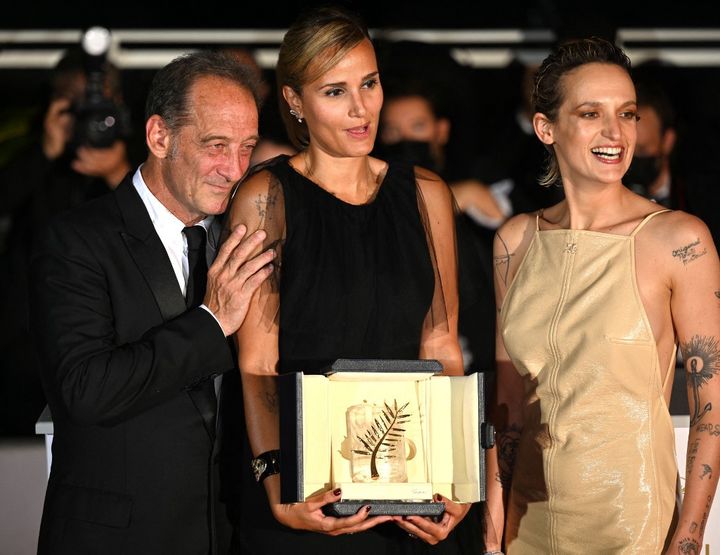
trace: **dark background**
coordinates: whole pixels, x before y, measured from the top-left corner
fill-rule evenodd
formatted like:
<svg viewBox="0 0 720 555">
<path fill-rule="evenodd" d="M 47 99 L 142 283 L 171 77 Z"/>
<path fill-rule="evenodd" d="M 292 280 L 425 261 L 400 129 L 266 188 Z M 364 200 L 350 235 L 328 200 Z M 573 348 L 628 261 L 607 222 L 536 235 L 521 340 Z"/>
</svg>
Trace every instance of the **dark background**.
<svg viewBox="0 0 720 555">
<path fill-rule="evenodd" d="M 682 2 L 666 0 L 611 2 L 580 2 L 565 0 L 502 1 L 472 0 L 441 0 L 429 2 L 400 2 L 396 1 L 344 2 L 362 13 L 371 27 L 468 29 L 473 28 L 558 28 L 564 26 L 597 26 L 603 23 L 624 27 L 714 27 L 718 25 L 719 3 L 711 1 Z M 219 2 L 187 1 L 132 1 L 100 3 L 96 1 L 59 1 L 53 2 L 14 2 L 12 14 L 4 13 L 0 27 L 7 29 L 34 28 L 62 29 L 94 25 L 128 28 L 194 28 L 223 29 L 250 28 L 286 28 L 303 7 L 324 2 L 290 1 L 246 1 L 240 0 Z"/>
<path fill-rule="evenodd" d="M 644 29 L 720 29 L 720 2 L 680 2 L 667 0 L 612 2 L 572 2 L 568 0 L 485 1 L 481 0 L 441 0 L 432 2 L 352 1 L 341 2 L 361 13 L 371 29 L 480 29 L 505 29 L 550 31 L 558 38 L 593 35 L 615 38 L 617 29 L 637 28 Z M 131 0 L 123 2 L 15 2 L 12 14 L 4 13 L 0 24 L 1 29 L 83 29 L 93 25 L 102 25 L 112 29 L 286 29 L 302 8 L 326 2 L 275 1 L 269 0 L 220 2 Z M 456 158 L 485 149 L 493 140 L 492 133 L 520 100 L 521 67 L 514 63 L 504 67 L 471 68 L 457 64 L 449 56 L 450 44 L 384 44 L 379 40 L 377 47 L 384 78 L 392 74 L 418 74 L 442 90 L 447 113 L 455 124 L 450 153 L 458 152 Z M 683 135 L 705 135 L 720 123 L 720 67 L 676 67 L 658 63 L 655 68 L 642 70 L 656 76 L 668 91 L 679 115 L 679 124 L 698 131 Z M 40 68 L 0 69 L 0 166 L 22 140 L 24 124 L 46 98 L 49 70 Z M 125 99 L 132 109 L 137 126 L 142 126 L 143 101 L 153 70 L 127 69 L 124 73 Z M 720 39 L 713 42 L 635 43 L 632 47 L 716 48 L 720 59 Z M 710 132 L 711 147 L 703 140 L 689 152 L 691 165 L 712 156 L 715 151 L 714 134 Z M 493 48 L 549 48 L 550 43 L 532 42 L 486 45 Z M 25 49 L 53 47 L 47 44 L 22 44 Z M 199 47 L 195 44 L 165 44 L 169 48 Z M 266 77 L 273 82 L 272 70 L 266 69 Z M 0 48 L 9 49 L 19 46 L 5 43 Z M 154 47 L 134 43 L 133 48 Z M 255 46 L 278 47 L 273 45 L 245 45 L 251 49 Z"/>
</svg>

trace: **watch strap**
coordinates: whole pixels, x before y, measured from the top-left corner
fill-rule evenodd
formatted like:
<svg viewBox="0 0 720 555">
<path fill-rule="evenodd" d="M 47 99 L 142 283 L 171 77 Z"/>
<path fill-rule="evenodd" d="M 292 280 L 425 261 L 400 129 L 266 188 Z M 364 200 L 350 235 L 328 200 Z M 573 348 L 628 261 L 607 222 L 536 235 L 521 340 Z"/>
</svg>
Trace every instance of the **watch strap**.
<svg viewBox="0 0 720 555">
<path fill-rule="evenodd" d="M 251 466 L 256 482 L 260 483 L 269 476 L 280 473 L 280 450 L 272 450 L 260 454 L 251 461 Z"/>
</svg>

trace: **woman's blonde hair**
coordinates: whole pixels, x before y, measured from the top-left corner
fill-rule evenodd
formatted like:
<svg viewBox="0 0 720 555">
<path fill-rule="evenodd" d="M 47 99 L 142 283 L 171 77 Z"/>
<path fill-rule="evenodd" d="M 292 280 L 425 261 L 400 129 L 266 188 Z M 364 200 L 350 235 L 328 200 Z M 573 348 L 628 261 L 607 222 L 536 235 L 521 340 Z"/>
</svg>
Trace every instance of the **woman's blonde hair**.
<svg viewBox="0 0 720 555">
<path fill-rule="evenodd" d="M 304 148 L 309 144 L 309 137 L 306 124 L 290 114 L 290 108 L 282 93 L 283 87 L 288 86 L 300 96 L 304 85 L 313 81 L 332 68 L 351 50 L 362 41 L 370 38 L 367 27 L 358 15 L 340 7 L 325 6 L 313 9 L 300 15 L 285 34 L 279 53 L 276 72 L 279 106 L 289 139 L 296 148 Z"/>
</svg>

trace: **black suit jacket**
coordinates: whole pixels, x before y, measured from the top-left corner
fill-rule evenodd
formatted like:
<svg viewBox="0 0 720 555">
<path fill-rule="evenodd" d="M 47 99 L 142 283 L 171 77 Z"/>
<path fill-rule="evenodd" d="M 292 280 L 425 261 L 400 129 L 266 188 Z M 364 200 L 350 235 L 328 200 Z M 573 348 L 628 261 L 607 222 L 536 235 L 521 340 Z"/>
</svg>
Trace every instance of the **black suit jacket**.
<svg viewBox="0 0 720 555">
<path fill-rule="evenodd" d="M 42 380 L 54 422 L 53 457 L 39 539 L 39 553 L 200 554 L 224 549 L 228 530 L 216 510 L 214 431 L 201 416 L 195 384 L 234 367 L 230 347 L 214 317 L 202 308 L 187 310 L 168 256 L 129 177 L 114 192 L 67 212 L 52 223 L 31 263 L 31 325 L 42 360 Z"/>
</svg>

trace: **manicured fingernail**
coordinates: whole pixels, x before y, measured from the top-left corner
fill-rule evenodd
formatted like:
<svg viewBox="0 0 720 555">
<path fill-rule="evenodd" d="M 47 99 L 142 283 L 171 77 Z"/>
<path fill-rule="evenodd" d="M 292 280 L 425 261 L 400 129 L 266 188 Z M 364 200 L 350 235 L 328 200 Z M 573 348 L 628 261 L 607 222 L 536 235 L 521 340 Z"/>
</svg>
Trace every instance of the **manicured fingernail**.
<svg viewBox="0 0 720 555">
<path fill-rule="evenodd" d="M 332 491 L 333 495 L 337 496 L 341 495 L 341 490 L 342 489 L 338 488 Z"/>
<path fill-rule="evenodd" d="M 370 512 L 372 507 L 369 504 L 367 507 L 366 505 L 365 512 L 368 513 Z"/>
</svg>

